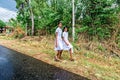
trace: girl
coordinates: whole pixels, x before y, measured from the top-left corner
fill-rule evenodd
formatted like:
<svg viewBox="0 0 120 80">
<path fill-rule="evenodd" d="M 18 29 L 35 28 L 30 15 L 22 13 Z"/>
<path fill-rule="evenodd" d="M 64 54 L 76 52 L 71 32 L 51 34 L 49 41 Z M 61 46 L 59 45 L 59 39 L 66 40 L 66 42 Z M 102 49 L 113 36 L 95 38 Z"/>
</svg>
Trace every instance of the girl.
<svg viewBox="0 0 120 80">
<path fill-rule="evenodd" d="M 56 37 L 55 44 L 55 49 L 57 52 L 56 56 L 55 57 L 55 61 L 60 61 L 62 53 L 63 48 L 62 35 L 62 28 L 61 30 L 62 26 L 62 23 L 60 21 L 58 24 L 58 28 L 57 28 L 55 33 Z"/>
<path fill-rule="evenodd" d="M 68 39 L 68 29 L 69 28 L 65 27 L 63 29 L 63 50 L 69 50 L 70 54 L 70 60 L 73 61 L 75 60 L 72 58 L 73 49 L 73 46 L 71 45 Z"/>
</svg>

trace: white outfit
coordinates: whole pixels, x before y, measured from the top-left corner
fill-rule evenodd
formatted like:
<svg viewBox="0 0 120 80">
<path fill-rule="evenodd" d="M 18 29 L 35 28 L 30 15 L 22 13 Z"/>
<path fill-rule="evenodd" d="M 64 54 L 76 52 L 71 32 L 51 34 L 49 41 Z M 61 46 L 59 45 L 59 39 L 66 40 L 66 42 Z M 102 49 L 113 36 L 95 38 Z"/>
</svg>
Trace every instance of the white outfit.
<svg viewBox="0 0 120 80">
<path fill-rule="evenodd" d="M 73 47 L 70 43 L 68 39 L 68 32 L 63 32 L 63 37 L 65 41 L 65 42 L 63 41 L 63 50 L 70 50 L 71 48 L 73 54 Z M 66 42 L 70 45 L 68 45 L 65 43 Z"/>
<path fill-rule="evenodd" d="M 58 33 L 57 40 L 57 47 L 55 47 L 55 50 L 63 50 L 63 46 L 62 35 L 62 29 L 58 27 L 55 32 L 56 33 L 57 32 Z M 56 45 L 56 42 L 55 43 Z"/>
</svg>

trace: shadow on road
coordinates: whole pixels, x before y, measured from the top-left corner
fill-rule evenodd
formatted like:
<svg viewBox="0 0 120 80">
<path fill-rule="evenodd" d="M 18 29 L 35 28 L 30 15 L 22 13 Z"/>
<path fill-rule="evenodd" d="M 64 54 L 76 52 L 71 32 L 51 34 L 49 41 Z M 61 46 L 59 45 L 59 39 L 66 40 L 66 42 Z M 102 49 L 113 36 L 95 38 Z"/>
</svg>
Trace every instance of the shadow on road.
<svg viewBox="0 0 120 80">
<path fill-rule="evenodd" d="M 38 60 L 34 58 L 23 54 L 13 50 L 6 48 L 2 46 L 0 46 L 0 80 L 90 80 L 84 77 L 73 73 L 59 68 L 52 65 L 46 63 L 42 61 Z"/>
</svg>

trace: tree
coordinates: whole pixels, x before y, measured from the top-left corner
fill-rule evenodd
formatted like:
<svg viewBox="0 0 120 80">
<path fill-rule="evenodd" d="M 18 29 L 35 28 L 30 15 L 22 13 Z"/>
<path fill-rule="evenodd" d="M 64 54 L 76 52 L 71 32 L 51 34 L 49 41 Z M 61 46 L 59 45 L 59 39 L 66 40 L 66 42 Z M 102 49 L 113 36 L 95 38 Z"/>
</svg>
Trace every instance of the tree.
<svg viewBox="0 0 120 80">
<path fill-rule="evenodd" d="M 53 33 L 54 33 L 55 30 L 58 22 L 61 21 L 63 22 L 63 25 L 66 25 L 72 28 L 72 1 L 70 0 L 31 0 L 30 6 L 29 4 L 29 0 L 16 0 L 17 4 L 18 12 L 17 21 L 27 27 L 25 27 L 27 31 L 33 23 L 34 21 L 34 26 L 36 26 L 31 29 L 32 35 L 34 32 L 37 33 L 39 29 L 41 33 L 42 31 L 46 32 L 50 34 Z M 96 37 L 100 40 L 101 39 L 106 39 L 111 37 L 114 30 L 117 29 L 115 25 L 118 23 L 118 14 L 120 10 L 120 7 L 118 7 L 120 3 L 119 0 L 75 0 L 74 4 L 75 18 L 75 23 L 79 25 L 76 29 L 78 32 L 82 32 L 87 33 L 90 38 Z M 71 35 L 72 31 L 70 28 L 70 33 Z M 80 26 L 81 24 L 81 27 L 78 27 Z M 32 14 L 32 18 L 31 16 Z M 32 20 L 32 24 L 31 22 Z M 37 35 L 36 33 L 35 35 Z M 114 6 L 115 5 L 117 6 Z M 36 31 L 33 31 L 34 30 Z"/>
<path fill-rule="evenodd" d="M 116 12 L 117 8 L 112 6 L 115 1 L 116 0 L 88 0 L 90 1 L 86 0 L 81 0 L 82 6 L 83 4 L 82 11 L 82 15 L 83 13 L 82 18 L 83 16 L 82 21 L 82 25 L 83 25 L 82 29 L 83 27 L 85 32 L 86 31 L 89 35 L 98 37 L 99 39 L 110 38 L 111 36 L 111 34 L 113 30 L 115 27 L 114 25 L 116 24 L 118 20 Z"/>
<path fill-rule="evenodd" d="M 32 3 L 34 2 L 30 3 L 32 2 L 29 0 L 16 0 L 17 4 L 17 6 L 16 6 L 18 9 L 18 14 L 17 18 L 18 22 L 23 24 L 24 26 L 25 28 L 26 26 L 26 35 L 27 33 L 28 29 L 27 31 L 28 28 L 27 27 L 31 25 L 31 34 L 33 37 L 34 33 L 34 15 L 32 7 Z M 31 18 L 31 22 L 30 20 Z M 32 25 L 31 23 L 32 21 Z M 32 1 L 33 1 L 33 0 L 32 0 Z"/>
<path fill-rule="evenodd" d="M 120 7 L 120 0 L 116 0 L 116 5 L 117 3 Z"/>
<path fill-rule="evenodd" d="M 0 28 L 2 28 L 6 26 L 6 25 L 1 19 L 0 21 Z"/>
<path fill-rule="evenodd" d="M 33 10 L 31 4 L 31 0 L 28 0 L 30 9 L 30 12 L 32 24 L 32 36 L 34 36 L 34 17 Z"/>
</svg>

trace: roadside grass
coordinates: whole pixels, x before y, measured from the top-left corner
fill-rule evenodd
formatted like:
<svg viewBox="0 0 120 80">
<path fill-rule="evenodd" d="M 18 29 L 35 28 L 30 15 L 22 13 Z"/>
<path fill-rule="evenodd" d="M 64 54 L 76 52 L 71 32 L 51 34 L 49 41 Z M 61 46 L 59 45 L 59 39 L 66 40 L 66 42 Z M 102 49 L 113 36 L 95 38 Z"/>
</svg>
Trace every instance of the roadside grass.
<svg viewBox="0 0 120 80">
<path fill-rule="evenodd" d="M 4 43 L 0 42 L 0 44 L 10 48 L 14 49 L 23 53 L 34 57 L 41 60 L 48 62 L 48 63 L 67 70 L 77 74 L 80 75 L 82 75 L 91 79 L 92 80 L 120 80 L 120 60 L 119 58 L 111 57 L 105 57 L 103 54 L 95 53 L 91 51 L 89 51 L 83 48 L 78 47 L 74 42 L 73 44 L 75 47 L 75 53 L 73 54 L 75 61 L 73 62 L 69 61 L 69 55 L 68 51 L 64 51 L 62 56 L 63 58 L 62 62 L 56 62 L 54 61 L 54 57 L 56 53 L 54 50 L 54 41 L 52 36 L 48 37 L 41 37 L 43 38 L 39 41 L 27 39 L 28 40 L 14 40 L 13 38 L 5 37 L 6 36 L 2 37 L 0 35 L 0 40 L 4 41 L 2 42 Z M 103 50 L 100 45 L 98 48 Z M 46 54 L 48 55 L 43 55 Z"/>
</svg>

